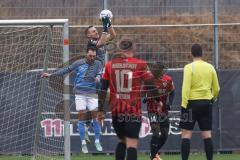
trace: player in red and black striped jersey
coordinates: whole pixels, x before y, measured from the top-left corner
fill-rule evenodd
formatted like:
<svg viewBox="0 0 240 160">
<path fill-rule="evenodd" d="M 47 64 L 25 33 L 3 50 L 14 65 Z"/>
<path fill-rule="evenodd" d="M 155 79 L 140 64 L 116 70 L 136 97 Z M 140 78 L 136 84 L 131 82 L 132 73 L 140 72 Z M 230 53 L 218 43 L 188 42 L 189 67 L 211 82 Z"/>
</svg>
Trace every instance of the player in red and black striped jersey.
<svg viewBox="0 0 240 160">
<path fill-rule="evenodd" d="M 145 61 L 139 59 L 133 58 L 134 52 L 134 46 L 132 41 L 128 40 L 122 40 L 119 45 L 119 51 L 117 56 L 106 64 L 103 73 L 102 78 L 101 91 L 99 91 L 99 110 L 103 112 L 104 103 L 106 95 L 106 92 L 109 86 L 110 88 L 110 95 L 109 106 L 112 112 L 112 120 L 113 126 L 117 135 L 119 139 L 119 142 L 116 148 L 116 152 L 115 156 L 116 160 L 125 159 L 125 153 L 127 153 L 127 160 L 137 160 L 137 147 L 139 135 L 141 124 L 141 92 L 142 84 L 149 85 L 154 88 L 150 88 L 152 92 L 156 91 L 155 94 L 156 96 L 157 90 L 153 86 L 152 80 L 153 76 L 149 70 Z M 102 114 L 99 114 L 97 118 L 101 119 Z"/>
<path fill-rule="evenodd" d="M 110 100 L 109 104 L 111 108 L 112 114 L 115 117 L 124 114 L 136 116 L 141 116 L 141 90 L 142 82 L 145 81 L 152 79 L 152 76 L 148 70 L 147 65 L 144 61 L 135 58 L 129 57 L 127 58 L 118 58 L 114 59 L 105 65 L 105 69 L 102 78 L 109 81 L 110 91 Z"/>
<path fill-rule="evenodd" d="M 170 126 L 168 115 L 168 111 L 169 111 L 173 101 L 174 97 L 174 87 L 172 79 L 169 75 L 165 74 L 164 73 L 163 68 L 164 70 L 164 66 L 162 63 L 159 62 L 149 65 L 152 73 L 154 77 L 154 85 L 158 88 L 159 98 L 160 101 L 155 101 L 156 98 L 152 98 L 148 96 L 146 97 L 149 97 L 143 100 L 147 103 L 147 109 L 153 135 L 152 136 L 150 144 L 151 154 L 151 159 L 154 159 L 159 150 L 160 150 L 165 143 L 167 139 L 169 130 L 169 124 Z M 159 132 L 161 132 L 161 135 L 159 135 Z"/>
</svg>

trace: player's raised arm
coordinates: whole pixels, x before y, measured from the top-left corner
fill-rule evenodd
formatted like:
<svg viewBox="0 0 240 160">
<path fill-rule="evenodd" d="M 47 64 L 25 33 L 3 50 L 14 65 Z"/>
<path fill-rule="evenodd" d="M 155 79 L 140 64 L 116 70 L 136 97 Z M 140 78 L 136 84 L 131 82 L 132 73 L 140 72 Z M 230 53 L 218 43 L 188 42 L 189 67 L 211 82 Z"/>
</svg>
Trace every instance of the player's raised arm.
<svg viewBox="0 0 240 160">
<path fill-rule="evenodd" d="M 113 17 L 112 12 L 109 10 L 103 10 L 102 12 L 101 10 L 100 17 L 101 21 L 102 19 L 103 30 L 102 34 L 96 45 L 98 47 L 104 45 L 108 42 L 112 40 L 116 37 L 116 33 L 113 27 L 112 28 L 111 19 Z"/>
</svg>

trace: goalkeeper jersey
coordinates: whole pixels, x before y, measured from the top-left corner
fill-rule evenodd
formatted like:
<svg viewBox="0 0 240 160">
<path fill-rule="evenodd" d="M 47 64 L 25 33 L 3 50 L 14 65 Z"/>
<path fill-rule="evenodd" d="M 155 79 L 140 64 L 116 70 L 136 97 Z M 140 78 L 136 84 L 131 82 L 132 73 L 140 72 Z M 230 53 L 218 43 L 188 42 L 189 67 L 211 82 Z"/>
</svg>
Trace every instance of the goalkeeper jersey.
<svg viewBox="0 0 240 160">
<path fill-rule="evenodd" d="M 96 55 L 98 58 L 102 63 L 103 64 L 105 64 L 105 59 L 106 49 L 106 45 L 101 45 L 101 46 L 97 48 L 96 53 Z M 92 44 L 96 46 L 97 42 L 98 44 L 99 39 L 92 39 L 87 43 Z"/>
<path fill-rule="evenodd" d="M 207 99 L 206 100 L 216 99 L 219 93 L 220 88 L 216 72 L 213 66 L 210 64 L 202 60 L 198 60 L 186 65 L 184 68 L 183 82 L 182 89 L 182 101 L 181 106 L 185 108 L 187 107 L 188 101 L 189 100 Z"/>
</svg>

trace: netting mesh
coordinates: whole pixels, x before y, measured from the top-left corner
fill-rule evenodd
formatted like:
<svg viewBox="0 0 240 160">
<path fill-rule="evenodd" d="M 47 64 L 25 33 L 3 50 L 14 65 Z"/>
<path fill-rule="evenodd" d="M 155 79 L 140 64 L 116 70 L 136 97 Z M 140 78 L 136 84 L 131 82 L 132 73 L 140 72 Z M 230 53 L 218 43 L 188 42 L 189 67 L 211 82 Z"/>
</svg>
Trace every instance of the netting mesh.
<svg viewBox="0 0 240 160">
<path fill-rule="evenodd" d="M 114 52 L 120 39 L 125 38 L 129 38 L 133 40 L 136 44 L 136 57 L 146 60 L 150 62 L 159 60 L 164 62 L 168 68 L 183 68 L 185 64 L 189 63 L 191 60 L 191 55 L 190 53 L 192 44 L 197 43 L 201 44 L 203 48 L 204 55 L 204 59 L 210 63 L 214 64 L 215 55 L 214 36 L 214 25 L 212 24 L 206 25 L 208 24 L 190 24 L 186 25 L 170 25 L 166 26 L 162 25 L 154 26 L 144 26 L 138 25 L 114 26 L 117 36 L 113 42 L 108 45 L 108 54 Z M 239 42 L 239 24 L 229 24 L 225 23 L 227 24 L 217 26 L 219 27 L 218 37 L 219 37 L 218 43 L 219 53 L 219 69 L 239 69 L 239 56 L 240 58 L 239 49 L 240 51 L 238 40 Z M 70 37 L 71 41 L 70 46 L 71 55 L 73 56 L 79 54 L 85 54 L 85 50 L 87 41 L 84 35 L 83 36 L 85 27 L 80 26 L 71 28 Z M 97 28 L 100 33 L 101 28 Z"/>
<path fill-rule="evenodd" d="M 64 154 L 64 141 L 62 120 L 56 117 L 54 106 L 63 98 L 61 93 L 56 92 L 43 82 L 40 76 L 41 71 L 44 67 L 48 68 L 55 68 L 61 64 L 63 60 L 63 27 L 37 26 L 31 26 L 27 27 L 19 26 L 1 26 L 0 29 L 0 111 L 0 154 L 27 155 L 35 155 L 34 159 L 52 159 L 52 155 L 58 159 L 63 159 L 60 155 Z M 24 159 L 30 159 L 31 156 L 26 156 Z M 44 57 L 46 62 L 46 66 L 44 66 Z M 22 157 L 16 157 L 16 159 L 23 159 Z M 48 54 L 47 58 L 46 60 L 46 54 Z M 49 114 L 43 114 L 47 112 Z"/>
<path fill-rule="evenodd" d="M 136 43 L 136 56 L 149 62 L 158 61 L 164 62 L 169 68 L 181 68 L 187 63 L 191 60 L 190 53 L 190 48 L 193 43 L 201 43 L 204 48 L 206 58 L 211 61 L 211 57 L 212 53 L 210 52 L 212 45 L 212 43 L 209 38 L 212 34 L 211 26 L 203 27 L 176 27 L 172 26 L 168 27 L 163 27 L 152 27 L 140 28 L 130 29 L 120 28 L 118 32 L 122 33 L 121 37 L 131 37 Z M 198 37 L 194 36 L 198 33 Z"/>
<path fill-rule="evenodd" d="M 240 58 L 240 42 L 239 44 L 240 38 L 240 25 L 231 25 L 227 26 L 220 26 L 219 29 L 219 63 L 220 69 L 239 69 L 240 67 L 240 62 L 239 64 Z"/>
</svg>

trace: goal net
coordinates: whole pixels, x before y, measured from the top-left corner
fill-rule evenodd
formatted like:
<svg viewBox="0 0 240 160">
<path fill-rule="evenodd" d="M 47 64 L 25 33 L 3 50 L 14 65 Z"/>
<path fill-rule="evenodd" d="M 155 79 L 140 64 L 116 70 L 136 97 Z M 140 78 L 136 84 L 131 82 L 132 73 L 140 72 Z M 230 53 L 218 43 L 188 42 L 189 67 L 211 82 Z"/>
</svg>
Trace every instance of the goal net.
<svg viewBox="0 0 240 160">
<path fill-rule="evenodd" d="M 68 41 L 67 37 L 68 31 L 67 20 L 8 20 L 6 21 L 0 21 L 0 111 L 0 154 L 10 156 L 14 159 L 45 159 L 63 159 L 65 151 L 64 146 L 64 138 L 64 128 L 69 129 L 65 126 L 67 123 L 55 113 L 55 106 L 61 101 L 63 101 L 63 94 L 57 91 L 47 84 L 47 80 L 41 78 L 41 72 L 46 71 L 52 68 L 56 68 L 67 60 Z"/>
</svg>

